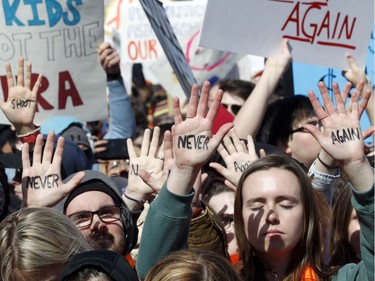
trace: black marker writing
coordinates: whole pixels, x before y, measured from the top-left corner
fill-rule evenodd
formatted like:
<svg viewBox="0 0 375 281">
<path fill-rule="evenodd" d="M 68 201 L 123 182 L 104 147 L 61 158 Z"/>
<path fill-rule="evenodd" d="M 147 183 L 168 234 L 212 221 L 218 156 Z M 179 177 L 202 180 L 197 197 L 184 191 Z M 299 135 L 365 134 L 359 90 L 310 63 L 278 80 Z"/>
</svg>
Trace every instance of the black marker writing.
<svg viewBox="0 0 375 281">
<path fill-rule="evenodd" d="M 238 171 L 243 172 L 250 166 L 251 162 L 248 162 L 242 165 L 240 165 L 236 162 L 234 162 L 235 171 L 238 172 Z"/>
<path fill-rule="evenodd" d="M 185 148 L 190 150 L 192 149 L 205 150 L 203 149 L 208 150 L 208 147 L 209 137 L 204 135 L 197 135 L 199 136 L 193 135 L 185 135 L 183 136 L 179 136 L 178 139 L 178 148 Z"/>
<path fill-rule="evenodd" d="M 133 175 L 138 175 L 138 171 L 139 167 L 136 163 L 136 165 L 132 164 L 131 167 L 131 169 L 130 174 Z"/>
<path fill-rule="evenodd" d="M 19 108 L 28 108 L 26 107 L 30 108 L 32 103 L 36 102 L 32 100 L 20 100 L 12 99 L 11 104 L 12 102 L 12 109 Z"/>
<path fill-rule="evenodd" d="M 331 134 L 332 142 L 332 144 L 335 144 L 335 142 L 342 143 L 344 143 L 350 141 L 360 140 L 360 133 L 358 128 L 348 128 L 346 129 L 341 130 L 343 131 L 337 130 L 335 133 L 334 130 Z"/>
<path fill-rule="evenodd" d="M 26 188 L 32 188 L 37 189 L 44 188 L 42 189 L 49 188 L 58 187 L 58 185 L 57 181 L 59 180 L 59 176 L 56 174 L 51 174 L 53 175 L 48 175 L 43 178 L 43 180 L 41 176 L 26 177 Z"/>
</svg>

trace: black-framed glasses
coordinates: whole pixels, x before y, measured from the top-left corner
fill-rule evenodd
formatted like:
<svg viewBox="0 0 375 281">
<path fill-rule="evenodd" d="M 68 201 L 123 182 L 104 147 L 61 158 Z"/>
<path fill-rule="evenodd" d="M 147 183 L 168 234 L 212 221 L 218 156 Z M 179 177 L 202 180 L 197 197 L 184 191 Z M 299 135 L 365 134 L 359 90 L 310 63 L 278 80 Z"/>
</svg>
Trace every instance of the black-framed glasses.
<svg viewBox="0 0 375 281">
<path fill-rule="evenodd" d="M 242 107 L 241 105 L 227 104 L 222 103 L 223 106 L 229 111 L 233 112 L 234 115 L 238 115 L 237 114 L 240 110 Z"/>
<path fill-rule="evenodd" d="M 302 125 L 304 125 L 308 124 L 313 125 L 318 128 L 322 128 L 322 123 L 318 120 L 313 120 L 308 122 L 307 122 L 304 124 Z M 293 133 L 300 132 L 309 133 L 309 131 L 302 126 L 300 127 L 299 127 L 291 131 L 290 134 L 295 134 Z"/>
<path fill-rule="evenodd" d="M 83 211 L 72 214 L 68 216 L 79 228 L 85 228 L 89 227 L 92 223 L 93 217 L 96 213 L 97 214 L 100 220 L 104 223 L 109 223 L 114 222 L 121 219 L 121 208 L 116 206 L 107 206 L 93 212 L 89 211 Z"/>
</svg>

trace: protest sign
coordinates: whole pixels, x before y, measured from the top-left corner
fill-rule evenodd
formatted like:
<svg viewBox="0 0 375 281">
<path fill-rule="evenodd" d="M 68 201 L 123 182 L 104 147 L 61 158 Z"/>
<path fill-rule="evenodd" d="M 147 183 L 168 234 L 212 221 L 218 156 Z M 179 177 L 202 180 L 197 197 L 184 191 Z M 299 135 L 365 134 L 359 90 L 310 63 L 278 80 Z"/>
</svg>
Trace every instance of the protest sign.
<svg viewBox="0 0 375 281">
<path fill-rule="evenodd" d="M 374 0 L 357 1 L 341 0 L 322 1 L 274 0 L 209 0 L 207 5 L 200 42 L 200 46 L 245 54 L 251 54 L 267 57 L 275 55 L 279 52 L 282 37 L 289 39 L 292 50 L 293 59 L 298 62 L 342 69 L 346 69 L 345 54 L 350 53 L 355 57 L 359 66 L 364 66 L 373 22 Z"/>
<path fill-rule="evenodd" d="M 27 62 L 31 62 L 33 66 L 33 79 L 34 83 L 39 72 L 43 74 L 42 85 L 37 96 L 37 112 L 34 120 L 39 124 L 49 117 L 57 115 L 67 115 L 76 117 L 84 121 L 99 120 L 107 117 L 107 113 L 105 89 L 105 74 L 98 61 L 97 47 L 104 39 L 103 25 L 104 10 L 102 1 L 11 1 L 0 1 L 0 11 L 3 15 L 0 19 L 0 61 L 4 65 L 0 69 L 1 86 L 0 91 L 1 98 L 7 100 L 7 84 L 4 63 L 10 63 L 16 75 L 18 59 L 21 55 Z M 9 123 L 4 115 L 0 113 L 0 123 Z"/>
<path fill-rule="evenodd" d="M 141 62 L 154 61 L 160 57 L 163 53 L 162 47 L 139 1 L 138 0 L 126 1 L 120 1 L 113 6 L 113 10 L 121 11 L 121 53 L 121 57 L 124 62 Z M 204 13 L 206 6 L 207 0 L 196 0 L 194 1 L 163 1 L 163 7 L 170 23 L 181 46 L 185 45 L 186 34 L 190 32 L 194 26 L 202 24 Z M 113 20 L 117 16 L 111 16 L 107 22 L 112 24 L 115 29 Z"/>
<path fill-rule="evenodd" d="M 196 83 L 196 81 L 179 43 L 172 27 L 169 21 L 161 2 L 157 0 L 140 0 L 140 1 L 154 31 L 157 36 L 167 58 L 174 71 L 175 74 L 187 98 L 189 99 L 192 85 Z"/>
</svg>

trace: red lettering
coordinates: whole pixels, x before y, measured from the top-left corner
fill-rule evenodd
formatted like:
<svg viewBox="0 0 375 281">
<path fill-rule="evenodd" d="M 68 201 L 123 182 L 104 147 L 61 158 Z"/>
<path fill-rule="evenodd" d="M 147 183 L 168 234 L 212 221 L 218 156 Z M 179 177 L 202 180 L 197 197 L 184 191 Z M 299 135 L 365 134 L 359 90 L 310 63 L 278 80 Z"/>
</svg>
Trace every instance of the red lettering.
<svg viewBox="0 0 375 281">
<path fill-rule="evenodd" d="M 158 56 L 156 48 L 157 41 L 155 39 L 152 39 L 148 40 L 137 40 L 139 41 L 131 40 L 128 44 L 128 55 L 131 60 L 136 60 L 140 59 L 144 60 L 149 59 L 156 59 Z"/>
<path fill-rule="evenodd" d="M 295 22 L 296 24 L 296 36 L 299 36 L 299 6 L 300 2 L 297 2 L 294 8 L 286 21 L 283 26 L 281 30 L 283 31 L 289 23 L 290 22 Z M 294 18 L 293 15 L 295 14 L 296 14 Z"/>
<path fill-rule="evenodd" d="M 116 10 L 116 14 L 112 19 L 108 20 L 107 25 L 109 25 L 113 23 L 114 21 L 115 25 L 116 30 L 119 30 L 121 22 L 121 9 L 122 1 L 124 0 L 120 0 L 118 3 Z"/>
<path fill-rule="evenodd" d="M 340 39 L 345 26 L 346 34 L 345 32 L 346 38 L 347 39 L 351 39 L 351 38 L 355 24 L 356 20 L 356 18 L 353 19 L 352 24 L 349 31 L 348 15 L 346 15 L 344 20 L 339 34 L 338 39 Z"/>
<path fill-rule="evenodd" d="M 319 30 L 317 34 L 317 36 L 320 36 L 321 32 L 322 34 L 323 29 L 326 29 L 326 37 L 329 38 L 330 38 L 330 13 L 328 10 L 323 20 Z"/>
<path fill-rule="evenodd" d="M 69 71 L 64 71 L 59 73 L 59 83 L 58 104 L 58 109 L 64 109 L 66 108 L 67 98 L 71 96 L 72 102 L 72 104 L 75 106 L 83 105 L 83 103 L 78 92 L 78 91 L 70 74 Z"/>
</svg>

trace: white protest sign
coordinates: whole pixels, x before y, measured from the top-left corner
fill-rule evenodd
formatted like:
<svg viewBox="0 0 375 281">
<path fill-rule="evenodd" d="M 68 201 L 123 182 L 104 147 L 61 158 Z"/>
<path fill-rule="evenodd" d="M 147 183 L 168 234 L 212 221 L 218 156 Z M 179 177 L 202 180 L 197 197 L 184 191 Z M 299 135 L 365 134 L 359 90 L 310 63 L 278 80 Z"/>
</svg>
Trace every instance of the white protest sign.
<svg viewBox="0 0 375 281">
<path fill-rule="evenodd" d="M 0 69 L 1 86 L 0 91 L 1 98 L 7 99 L 7 84 L 5 74 L 5 63 L 10 63 L 13 68 L 14 76 L 17 72 L 18 58 L 22 55 L 27 62 L 31 62 L 33 66 L 32 80 L 34 84 L 39 72 L 43 74 L 42 84 L 37 97 L 37 112 L 34 120 L 39 124 L 48 118 L 55 115 L 67 115 L 76 117 L 84 121 L 99 120 L 107 117 L 105 74 L 98 61 L 97 49 L 104 37 L 103 25 L 104 10 L 102 1 L 79 0 L 75 1 L 51 1 L 0 1 L 0 13 L 4 16 L 0 17 L 0 61 L 3 65 Z M 0 113 L 0 123 L 9 123 L 4 115 Z"/>
<path fill-rule="evenodd" d="M 245 54 L 250 54 L 268 57 L 279 52 L 282 38 L 288 38 L 293 49 L 292 53 L 294 61 L 310 64 L 347 69 L 345 54 L 350 53 L 355 57 L 359 66 L 364 66 L 366 59 L 368 42 L 370 38 L 373 21 L 374 5 L 374 0 L 351 1 L 347 0 L 314 1 L 280 0 L 209 0 L 207 5 L 200 42 L 200 46 Z"/>
<path fill-rule="evenodd" d="M 138 0 L 124 1 L 113 7 L 121 11 L 121 54 L 121 58 L 123 62 L 142 62 L 153 61 L 160 57 L 163 53 L 162 47 L 157 38 L 143 9 Z M 186 42 L 182 40 L 191 29 L 198 24 L 202 24 L 204 13 L 206 6 L 207 0 L 197 0 L 193 1 L 163 1 L 163 8 L 164 8 L 178 40 L 182 47 Z M 112 17 L 111 21 L 116 17 Z"/>
</svg>

